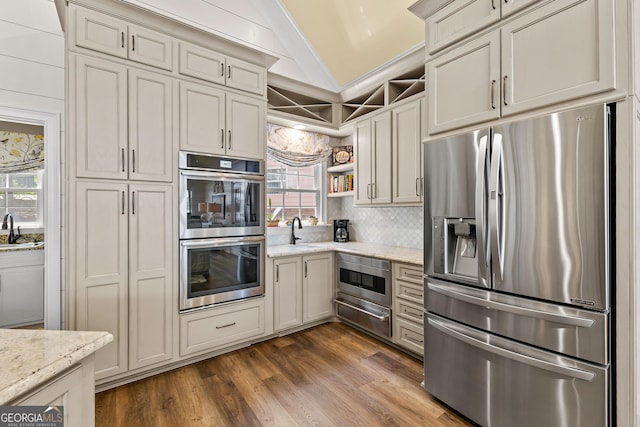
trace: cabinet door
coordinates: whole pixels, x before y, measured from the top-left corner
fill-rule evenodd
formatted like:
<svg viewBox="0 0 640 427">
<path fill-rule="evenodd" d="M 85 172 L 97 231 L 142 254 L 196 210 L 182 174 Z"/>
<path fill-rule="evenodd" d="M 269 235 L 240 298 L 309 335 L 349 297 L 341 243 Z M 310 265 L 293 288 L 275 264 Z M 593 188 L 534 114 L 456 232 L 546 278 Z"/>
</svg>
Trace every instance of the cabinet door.
<svg viewBox="0 0 640 427">
<path fill-rule="evenodd" d="M 609 0 L 559 0 L 551 2 L 504 25 L 502 29 L 502 84 L 506 91 L 503 95 L 502 115 L 509 115 L 544 106 L 615 88 L 613 20 L 613 3 Z"/>
<path fill-rule="evenodd" d="M 428 87 L 427 91 L 428 101 L 428 131 L 432 134 L 485 121 L 499 118 L 500 110 L 500 65 L 499 32 L 495 31 L 459 47 L 435 59 L 427 64 Z"/>
<path fill-rule="evenodd" d="M 266 89 L 266 72 L 265 68 L 239 60 L 233 58 L 227 57 L 226 62 L 227 68 L 226 85 L 233 88 L 255 93 L 261 95 L 265 95 Z"/>
<path fill-rule="evenodd" d="M 180 149 L 182 150 L 213 154 L 224 155 L 225 150 L 225 92 L 211 87 L 184 82 L 180 82 Z"/>
<path fill-rule="evenodd" d="M 174 276 L 173 261 L 173 250 L 176 240 L 173 231 L 173 218 L 172 187 L 168 185 L 139 184 L 129 186 L 129 195 L 131 202 L 129 212 L 129 306 L 130 370 L 170 359 L 172 355 L 173 341 L 173 316 L 177 309 L 177 303 L 173 297 Z"/>
<path fill-rule="evenodd" d="M 425 23 L 427 31 L 428 52 L 433 53 L 451 44 L 500 20 L 500 5 L 504 0 L 455 0 L 450 3 L 426 19 Z"/>
<path fill-rule="evenodd" d="M 354 176 L 355 183 L 354 190 L 354 205 L 369 205 L 371 202 L 370 194 L 372 170 L 372 166 L 371 162 L 372 156 L 371 125 L 371 120 L 367 119 L 356 124 L 354 138 L 355 171 Z"/>
<path fill-rule="evenodd" d="M 131 68 L 129 73 L 129 153 L 130 179 L 171 182 L 173 177 L 172 162 L 173 155 L 172 110 L 172 79 L 158 74 L 143 71 Z"/>
<path fill-rule="evenodd" d="M 76 55 L 75 60 L 75 133 L 76 175 L 80 177 L 126 179 L 128 166 L 126 158 L 127 144 L 127 67 L 109 62 Z"/>
<path fill-rule="evenodd" d="M 421 202 L 421 179 L 422 174 L 421 167 L 421 100 L 417 100 L 393 109 L 392 116 L 393 172 L 393 203 L 399 203 Z"/>
<path fill-rule="evenodd" d="M 128 339 L 128 288 L 127 251 L 128 241 L 127 188 L 126 184 L 85 181 L 78 181 L 76 185 L 75 220 L 70 226 L 75 226 L 75 299 L 75 325 L 76 330 L 108 331 L 115 339 L 97 352 L 95 357 L 96 379 L 100 379 L 127 371 Z"/>
<path fill-rule="evenodd" d="M 277 331 L 296 326 L 302 325 L 302 266 L 301 257 L 288 257 L 274 260 L 274 329 Z"/>
<path fill-rule="evenodd" d="M 333 255 L 330 253 L 303 257 L 303 322 L 310 322 L 330 317 L 333 313 L 334 278 L 335 274 L 333 266 Z"/>
<path fill-rule="evenodd" d="M 226 98 L 227 155 L 234 157 L 252 158 L 263 159 L 265 154 L 265 146 L 266 142 L 265 133 L 265 128 L 266 106 L 264 101 L 242 95 L 227 93 Z"/>
<path fill-rule="evenodd" d="M 129 41 L 129 47 L 128 56 L 131 60 L 167 70 L 171 71 L 173 67 L 172 40 L 169 36 L 135 25 L 128 25 Z"/>
<path fill-rule="evenodd" d="M 180 74 L 197 78 L 215 83 L 221 84 L 225 84 L 225 57 L 217 52 L 184 42 L 180 42 L 179 70 Z"/>
<path fill-rule="evenodd" d="M 70 9 L 75 15 L 75 45 L 107 54 L 125 58 L 127 57 L 127 23 L 118 19 L 73 5 L 69 5 Z"/>
<path fill-rule="evenodd" d="M 387 111 L 376 116 L 371 119 L 372 149 L 372 161 L 373 167 L 371 193 L 372 203 L 377 204 L 386 204 L 391 203 L 392 186 L 391 183 L 392 176 L 391 169 L 392 164 L 391 159 L 392 150 L 391 133 L 391 114 Z"/>
<path fill-rule="evenodd" d="M 503 18 L 504 18 L 530 5 L 541 0 L 500 0 L 501 6 L 501 13 Z"/>
<path fill-rule="evenodd" d="M 0 327 L 12 327 L 16 326 L 43 322 L 44 316 L 44 265 L 33 265 L 31 266 L 23 266 L 16 268 L 3 268 L 0 272 Z"/>
</svg>

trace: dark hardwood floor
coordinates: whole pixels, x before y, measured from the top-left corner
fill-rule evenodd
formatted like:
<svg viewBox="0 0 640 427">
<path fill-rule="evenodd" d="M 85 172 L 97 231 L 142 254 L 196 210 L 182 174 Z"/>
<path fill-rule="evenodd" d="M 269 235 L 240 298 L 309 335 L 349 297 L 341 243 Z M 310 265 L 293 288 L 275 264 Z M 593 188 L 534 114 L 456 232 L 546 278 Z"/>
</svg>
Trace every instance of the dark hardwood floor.
<svg viewBox="0 0 640 427">
<path fill-rule="evenodd" d="M 423 363 L 342 323 L 328 323 L 297 333 L 277 338 L 149 378 L 96 394 L 96 426 L 172 426 L 435 426 L 469 426 L 467 422 L 435 400 L 421 388 Z"/>
</svg>

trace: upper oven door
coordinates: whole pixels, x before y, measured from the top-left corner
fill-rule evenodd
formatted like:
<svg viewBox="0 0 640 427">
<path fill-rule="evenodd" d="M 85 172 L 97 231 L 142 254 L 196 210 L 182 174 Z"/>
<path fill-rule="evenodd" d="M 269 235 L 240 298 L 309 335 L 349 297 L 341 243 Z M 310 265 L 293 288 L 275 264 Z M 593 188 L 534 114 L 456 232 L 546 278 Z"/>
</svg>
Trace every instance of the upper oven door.
<svg viewBox="0 0 640 427">
<path fill-rule="evenodd" d="M 264 235 L 264 176 L 226 173 L 180 170 L 180 198 L 179 219 L 180 239 L 215 237 Z"/>
</svg>

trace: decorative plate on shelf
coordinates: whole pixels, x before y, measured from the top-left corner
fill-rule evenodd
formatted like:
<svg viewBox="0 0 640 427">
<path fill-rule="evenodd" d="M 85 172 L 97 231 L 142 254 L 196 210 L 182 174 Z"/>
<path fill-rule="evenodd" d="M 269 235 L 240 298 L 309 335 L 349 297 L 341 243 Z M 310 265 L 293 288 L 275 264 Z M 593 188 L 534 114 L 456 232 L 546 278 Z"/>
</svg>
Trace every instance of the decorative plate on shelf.
<svg viewBox="0 0 640 427">
<path fill-rule="evenodd" d="M 333 154 L 332 165 L 336 165 L 345 164 L 353 162 L 353 145 L 349 145 L 347 146 L 333 147 Z"/>
</svg>

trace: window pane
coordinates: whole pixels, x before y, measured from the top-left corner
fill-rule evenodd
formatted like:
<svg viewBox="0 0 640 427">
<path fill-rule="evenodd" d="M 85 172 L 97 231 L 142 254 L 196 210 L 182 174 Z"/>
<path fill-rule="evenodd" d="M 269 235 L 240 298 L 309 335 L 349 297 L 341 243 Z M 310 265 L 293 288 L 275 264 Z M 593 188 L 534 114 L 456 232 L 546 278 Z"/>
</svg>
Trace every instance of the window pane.
<svg viewBox="0 0 640 427">
<path fill-rule="evenodd" d="M 39 188 L 38 175 L 35 173 L 15 173 L 13 174 L 9 174 L 9 187 L 16 188 L 30 188 L 34 189 Z"/>
<path fill-rule="evenodd" d="M 296 215 L 304 220 L 311 216 L 319 216 L 320 193 L 316 186 L 319 181 L 316 177 L 320 168 L 319 164 L 315 166 L 293 167 L 280 164 L 271 160 L 267 160 L 267 169 L 268 196 L 272 201 L 272 212 L 280 221 L 291 221 Z M 295 191 L 299 189 L 308 191 Z M 281 189 L 286 191 L 277 191 Z"/>
<path fill-rule="evenodd" d="M 26 206 L 31 207 L 37 207 L 38 197 L 37 192 L 8 192 L 8 206 L 10 210 L 16 207 L 22 207 Z"/>
<path fill-rule="evenodd" d="M 5 174 L 0 174 L 0 187 L 6 187 L 7 183 L 7 175 Z"/>
<path fill-rule="evenodd" d="M 23 207 L 11 208 L 11 207 L 7 210 L 12 214 L 14 223 L 14 227 L 20 223 L 24 223 L 28 222 L 30 223 L 34 223 L 38 222 L 38 211 L 37 207 Z"/>
</svg>

